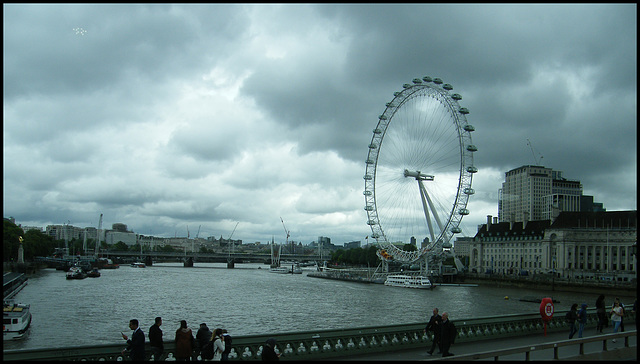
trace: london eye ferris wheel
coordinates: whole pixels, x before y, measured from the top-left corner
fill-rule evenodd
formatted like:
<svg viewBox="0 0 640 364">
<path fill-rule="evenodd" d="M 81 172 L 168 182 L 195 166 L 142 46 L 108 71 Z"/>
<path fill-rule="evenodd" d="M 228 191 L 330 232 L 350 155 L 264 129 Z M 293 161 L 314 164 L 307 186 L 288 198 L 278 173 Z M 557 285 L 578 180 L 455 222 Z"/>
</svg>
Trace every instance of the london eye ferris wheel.
<svg viewBox="0 0 640 364">
<path fill-rule="evenodd" d="M 403 90 L 394 93 L 394 97 L 380 116 L 369 145 L 364 178 L 365 182 L 365 207 L 368 217 L 367 223 L 371 228 L 371 237 L 375 239 L 380 247 L 378 254 L 382 259 L 411 263 L 439 254 L 448 246 L 454 234 L 461 232 L 460 223 L 463 217 L 469 214 L 466 203 L 474 191 L 471 186 L 473 174 L 478 171 L 473 162 L 473 153 L 478 149 L 472 144 L 471 133 L 476 129 L 467 122 L 468 109 L 460 106 L 461 95 L 452 92 L 453 87 L 440 79 L 426 76 L 403 85 Z M 411 251 L 403 250 L 401 245 L 414 243 L 418 249 Z"/>
</svg>

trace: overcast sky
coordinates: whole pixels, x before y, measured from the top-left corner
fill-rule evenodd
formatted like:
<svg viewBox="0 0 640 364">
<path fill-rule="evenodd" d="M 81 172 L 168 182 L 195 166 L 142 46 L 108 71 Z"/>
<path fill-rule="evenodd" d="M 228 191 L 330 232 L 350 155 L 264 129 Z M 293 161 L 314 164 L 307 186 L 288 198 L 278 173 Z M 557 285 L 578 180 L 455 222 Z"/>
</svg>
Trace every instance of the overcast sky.
<svg viewBox="0 0 640 364">
<path fill-rule="evenodd" d="M 137 233 L 164 237 L 196 235 L 228 238 L 237 224 L 233 237 L 248 242 L 286 241 L 281 217 L 293 240 L 307 244 L 327 235 L 335 244 L 364 239 L 371 233 L 364 208 L 364 164 L 377 119 L 402 85 L 422 76 L 439 77 L 464 98 L 459 103 L 471 111 L 466 120 L 477 129 L 471 136 L 478 149 L 469 216 L 462 220 L 463 236 L 473 236 L 488 215 L 498 216 L 498 192 L 507 170 L 538 163 L 583 183 L 584 194 L 591 195 L 609 211 L 637 209 L 637 8 L 635 4 L 543 5 L 335 5 L 34 5 L 4 4 L 3 15 L 3 214 L 23 225 L 65 224 L 97 227 L 100 213 L 104 214 L 103 227 L 121 222 Z"/>
</svg>

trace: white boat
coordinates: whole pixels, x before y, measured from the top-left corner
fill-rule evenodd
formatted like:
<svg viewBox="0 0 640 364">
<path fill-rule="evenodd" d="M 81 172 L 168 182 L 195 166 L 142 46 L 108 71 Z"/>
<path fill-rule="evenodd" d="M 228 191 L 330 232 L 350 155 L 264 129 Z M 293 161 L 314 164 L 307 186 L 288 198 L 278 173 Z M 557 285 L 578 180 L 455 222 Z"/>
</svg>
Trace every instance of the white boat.
<svg viewBox="0 0 640 364">
<path fill-rule="evenodd" d="M 16 340 L 24 338 L 28 333 L 32 318 L 29 304 L 15 303 L 11 300 L 3 301 L 3 340 Z"/>
<path fill-rule="evenodd" d="M 291 273 L 289 268 L 288 267 L 284 267 L 280 266 L 282 267 L 270 267 L 270 270 L 268 270 L 272 273 L 286 274 L 290 274 Z"/>
<path fill-rule="evenodd" d="M 135 263 L 131 263 L 131 267 L 138 268 L 146 268 L 146 265 L 144 263 L 140 262 L 133 262 Z"/>
<path fill-rule="evenodd" d="M 83 269 L 77 266 L 72 266 L 66 273 L 66 279 L 83 279 L 87 277 L 86 273 L 83 270 Z"/>
<path fill-rule="evenodd" d="M 384 284 L 390 286 L 411 288 L 424 289 L 431 289 L 433 286 L 429 279 L 426 277 L 421 276 L 399 275 L 388 275 L 384 283 Z"/>
</svg>

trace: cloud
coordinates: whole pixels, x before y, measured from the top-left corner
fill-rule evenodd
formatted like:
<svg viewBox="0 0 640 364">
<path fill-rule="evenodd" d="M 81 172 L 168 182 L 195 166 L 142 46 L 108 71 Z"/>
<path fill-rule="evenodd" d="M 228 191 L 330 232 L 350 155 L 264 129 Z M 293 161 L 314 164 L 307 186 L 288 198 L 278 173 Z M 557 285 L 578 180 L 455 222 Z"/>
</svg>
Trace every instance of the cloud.
<svg viewBox="0 0 640 364">
<path fill-rule="evenodd" d="M 234 237 L 248 241 L 285 240 L 280 217 L 291 231 L 292 239 L 308 243 L 326 235 L 339 244 L 369 235 L 363 197 L 365 161 L 377 119 L 405 82 L 427 75 L 441 78 L 462 95 L 461 106 L 469 108 L 468 122 L 477 128 L 472 137 L 479 150 L 473 159 L 480 172 L 473 177 L 474 194 L 468 203 L 471 214 L 463 219 L 463 234 L 472 236 L 488 215 L 497 216 L 497 194 L 507 170 L 538 162 L 582 183 L 585 191 L 610 210 L 637 209 L 637 19 L 636 4 L 538 5 L 429 4 L 203 5 L 37 5 L 5 4 L 3 42 L 3 133 L 3 212 L 24 225 L 71 224 L 96 227 L 99 214 L 104 213 L 105 226 L 121 221 L 138 233 L 162 236 L 186 235 L 186 227 L 202 226 L 201 236 L 227 236 L 238 223 Z"/>
</svg>

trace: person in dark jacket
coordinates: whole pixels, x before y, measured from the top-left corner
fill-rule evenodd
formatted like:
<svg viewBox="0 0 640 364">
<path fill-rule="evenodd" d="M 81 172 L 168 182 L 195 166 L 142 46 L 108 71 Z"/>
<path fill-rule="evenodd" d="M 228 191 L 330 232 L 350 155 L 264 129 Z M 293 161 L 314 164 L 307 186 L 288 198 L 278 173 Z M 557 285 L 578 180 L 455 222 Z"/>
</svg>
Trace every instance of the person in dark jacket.
<svg viewBox="0 0 640 364">
<path fill-rule="evenodd" d="M 189 361 L 191 358 L 193 353 L 195 341 L 191 328 L 188 327 L 186 320 L 181 320 L 180 324 L 180 328 L 176 329 L 175 340 L 175 348 L 176 346 L 174 357 L 179 361 Z"/>
<path fill-rule="evenodd" d="M 145 361 L 145 337 L 143 331 L 139 327 L 139 323 L 137 319 L 132 319 L 129 323 L 129 327 L 133 332 L 130 340 L 123 332 L 121 336 L 127 341 L 128 347 L 122 352 L 123 356 L 125 352 L 129 352 L 130 359 L 133 361 Z"/>
<path fill-rule="evenodd" d="M 580 311 L 578 313 L 578 322 L 579 326 L 578 333 L 578 338 L 582 338 L 584 328 L 587 322 L 587 309 L 588 305 L 586 303 L 582 303 Z"/>
<path fill-rule="evenodd" d="M 444 312 L 442 315 L 441 334 L 440 338 L 442 347 L 442 356 L 444 357 L 449 356 L 453 356 L 454 354 L 449 352 L 450 346 L 454 343 L 457 332 L 455 326 L 448 318 L 448 312 Z"/>
<path fill-rule="evenodd" d="M 440 340 L 441 329 L 442 317 L 438 313 L 438 308 L 433 308 L 433 314 L 425 328 L 425 333 L 431 331 L 433 334 L 432 340 L 432 344 L 428 354 L 432 355 L 437 344 L 439 349 L 439 353 L 443 352 Z"/>
<path fill-rule="evenodd" d="M 598 320 L 596 331 L 599 333 L 603 333 L 603 329 L 607 324 L 606 309 L 604 300 L 605 296 L 601 294 L 597 299 L 595 304 Z"/>
<path fill-rule="evenodd" d="M 162 358 L 164 350 L 163 339 L 163 333 L 160 327 L 162 323 L 161 317 L 156 317 L 154 325 L 151 326 L 149 330 L 149 334 L 150 350 L 154 357 L 154 361 L 160 361 L 164 358 Z"/>
<path fill-rule="evenodd" d="M 223 337 L 225 345 L 225 349 L 223 353 L 222 354 L 221 361 L 228 361 L 229 359 L 229 355 L 231 351 L 232 347 L 231 348 L 232 341 L 232 337 L 227 333 L 229 332 L 225 329 L 222 330 L 223 334 Z"/>
<path fill-rule="evenodd" d="M 276 354 L 275 350 L 276 344 L 276 339 L 274 338 L 270 338 L 266 340 L 266 344 L 263 347 L 262 353 L 261 355 L 262 361 L 278 361 L 279 359 L 280 354 Z"/>
<path fill-rule="evenodd" d="M 213 333 L 212 332 L 205 323 L 201 323 L 196 335 L 197 350 L 203 360 L 209 360 L 213 358 L 213 347 L 214 346 L 210 345 Z"/>
<path fill-rule="evenodd" d="M 567 312 L 566 317 L 567 323 L 569 323 L 570 327 L 569 339 L 572 339 L 575 334 L 578 330 L 576 327 L 576 321 L 578 317 L 577 310 L 578 304 L 574 303 L 571 307 L 569 311 Z"/>
</svg>

